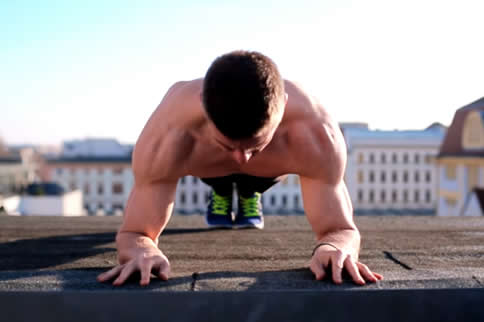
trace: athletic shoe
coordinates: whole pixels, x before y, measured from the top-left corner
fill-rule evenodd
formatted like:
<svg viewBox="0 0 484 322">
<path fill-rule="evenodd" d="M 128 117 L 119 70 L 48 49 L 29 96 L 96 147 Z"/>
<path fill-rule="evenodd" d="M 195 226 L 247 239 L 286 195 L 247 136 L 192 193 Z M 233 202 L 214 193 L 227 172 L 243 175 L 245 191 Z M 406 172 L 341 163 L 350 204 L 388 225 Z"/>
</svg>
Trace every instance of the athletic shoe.
<svg viewBox="0 0 484 322">
<path fill-rule="evenodd" d="M 218 194 L 212 190 L 206 215 L 206 222 L 209 227 L 214 228 L 232 228 L 233 223 L 232 204 L 232 195 L 228 196 L 222 196 Z"/>
<path fill-rule="evenodd" d="M 239 195 L 238 206 L 238 211 L 235 220 L 234 225 L 240 228 L 253 228 L 264 229 L 264 222 L 262 210 L 261 197 L 261 193 L 255 192 L 251 197 L 245 198 Z"/>
</svg>

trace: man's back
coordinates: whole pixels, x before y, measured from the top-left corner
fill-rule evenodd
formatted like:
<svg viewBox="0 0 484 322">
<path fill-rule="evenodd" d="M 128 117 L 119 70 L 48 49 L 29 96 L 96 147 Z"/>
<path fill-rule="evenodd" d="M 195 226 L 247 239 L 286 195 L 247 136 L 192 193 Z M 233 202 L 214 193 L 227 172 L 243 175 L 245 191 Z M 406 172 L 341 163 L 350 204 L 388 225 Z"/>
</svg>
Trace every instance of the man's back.
<svg viewBox="0 0 484 322">
<path fill-rule="evenodd" d="M 208 119 L 203 109 L 200 96 L 204 79 L 176 83 L 168 92 L 146 125 L 135 147 L 133 167 L 150 173 L 153 180 L 175 179 L 187 175 L 202 177 L 226 176 L 235 172 L 264 177 L 273 177 L 289 173 L 304 174 L 315 154 L 319 160 L 322 146 L 333 150 L 337 144 L 337 149 L 344 148 L 344 142 L 338 127 L 330 118 L 324 109 L 307 95 L 302 89 L 289 81 L 285 81 L 285 89 L 288 94 L 288 100 L 282 120 L 269 144 L 261 152 L 253 156 L 246 164 L 239 164 L 211 138 Z M 321 140 L 331 140 L 321 146 Z M 321 163 L 313 166 L 323 166 Z"/>
</svg>

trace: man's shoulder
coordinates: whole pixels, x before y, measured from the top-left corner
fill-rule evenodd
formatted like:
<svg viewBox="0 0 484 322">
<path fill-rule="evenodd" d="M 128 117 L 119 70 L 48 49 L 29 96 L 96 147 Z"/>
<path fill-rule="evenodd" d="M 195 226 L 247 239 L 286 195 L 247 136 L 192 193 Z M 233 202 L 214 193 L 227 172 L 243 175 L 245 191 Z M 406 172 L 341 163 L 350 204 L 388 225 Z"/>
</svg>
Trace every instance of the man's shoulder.
<svg viewBox="0 0 484 322">
<path fill-rule="evenodd" d="M 152 137 L 146 137 L 136 143 L 133 154 L 133 171 L 136 178 L 145 181 L 170 181 L 175 180 L 185 175 L 183 166 L 185 161 L 189 156 L 195 142 L 194 138 L 186 129 L 175 127 L 167 128 L 161 135 L 156 135 Z"/>
</svg>

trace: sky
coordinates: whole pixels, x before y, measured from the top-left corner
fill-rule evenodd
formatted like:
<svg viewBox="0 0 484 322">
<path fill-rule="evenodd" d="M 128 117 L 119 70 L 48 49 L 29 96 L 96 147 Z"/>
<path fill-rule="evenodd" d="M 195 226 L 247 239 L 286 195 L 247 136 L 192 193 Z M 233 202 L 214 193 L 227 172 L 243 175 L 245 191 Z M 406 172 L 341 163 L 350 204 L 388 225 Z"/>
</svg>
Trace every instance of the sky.
<svg viewBox="0 0 484 322">
<path fill-rule="evenodd" d="M 450 125 L 455 110 L 484 96 L 484 49 L 482 16 L 484 1 L 408 0 L 361 0 L 271 1 L 257 0 L 229 1 L 225 0 L 135 1 L 116 0 L 52 1 L 2 0 L 0 4 L 0 137 L 9 144 L 60 144 L 63 140 L 82 139 L 88 137 L 113 137 L 124 143 L 135 143 L 143 127 L 171 84 L 177 81 L 203 77 L 211 62 L 220 55 L 236 49 L 256 50 L 272 58 L 278 66 L 284 78 L 298 82 L 320 101 L 338 122 L 367 122 L 372 129 L 422 129 L 434 122 Z"/>
</svg>

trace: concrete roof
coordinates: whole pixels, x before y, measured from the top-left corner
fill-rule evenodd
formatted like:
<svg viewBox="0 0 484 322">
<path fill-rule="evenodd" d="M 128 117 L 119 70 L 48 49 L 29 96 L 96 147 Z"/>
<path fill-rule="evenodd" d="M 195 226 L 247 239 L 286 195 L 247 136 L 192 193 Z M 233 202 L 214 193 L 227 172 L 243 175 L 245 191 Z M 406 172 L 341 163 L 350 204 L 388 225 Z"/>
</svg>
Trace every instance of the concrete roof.
<svg viewBox="0 0 484 322">
<path fill-rule="evenodd" d="M 207 230 L 202 216 L 174 216 L 160 239 L 160 245 L 172 264 L 172 277 L 167 283 L 153 278 L 149 287 L 140 287 L 135 277 L 124 286 L 115 288 L 108 283 L 101 284 L 96 281 L 96 276 L 116 264 L 115 233 L 121 222 L 121 217 L 18 217 L 0 216 L 0 303 L 16 303 L 9 294 L 20 294 L 19 300 L 30 298 L 44 301 L 64 301 L 88 291 L 99 295 L 118 296 L 119 301 L 139 301 L 139 295 L 154 292 L 167 301 L 178 297 L 194 300 L 210 299 L 251 303 L 256 300 L 252 294 L 266 294 L 265 303 L 272 303 L 271 297 L 280 297 L 279 303 L 285 303 L 296 294 L 310 303 L 313 295 L 332 299 L 344 297 L 349 293 L 357 308 L 370 300 L 367 296 L 394 296 L 394 301 L 409 304 L 417 298 L 422 300 L 414 305 L 421 305 L 423 301 L 435 301 L 439 295 L 441 305 L 453 303 L 435 310 L 457 310 L 477 298 L 482 302 L 484 279 L 484 217 L 463 218 L 413 217 L 355 217 L 363 238 L 360 259 L 375 271 L 384 275 L 385 281 L 359 287 L 348 280 L 339 287 L 328 281 L 315 281 L 307 266 L 314 243 L 314 236 L 304 216 L 266 216 L 266 229 L 262 231 L 254 230 Z M 97 305 L 92 297 L 84 303 L 86 311 Z M 484 311 L 481 304 L 471 317 L 484 317 Z M 261 312 L 274 312 L 264 306 Z M 430 288 L 440 292 L 429 294 Z M 59 291 L 66 296 L 59 299 Z M 125 293 L 134 294 L 130 299 Z M 284 311 L 288 307 L 278 307 Z"/>
</svg>

